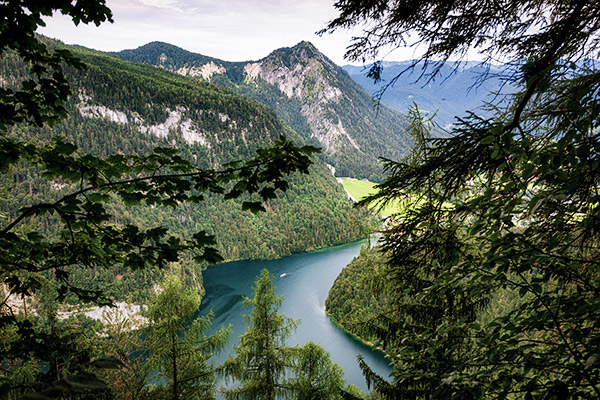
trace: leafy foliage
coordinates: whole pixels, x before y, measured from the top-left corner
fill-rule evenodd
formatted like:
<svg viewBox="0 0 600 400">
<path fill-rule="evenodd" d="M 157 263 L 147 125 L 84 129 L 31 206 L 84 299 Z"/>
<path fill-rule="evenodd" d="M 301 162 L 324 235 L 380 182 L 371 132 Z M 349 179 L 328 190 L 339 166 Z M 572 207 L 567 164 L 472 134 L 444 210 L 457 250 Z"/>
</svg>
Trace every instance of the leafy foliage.
<svg viewBox="0 0 600 400">
<path fill-rule="evenodd" d="M 314 148 L 298 148 L 282 137 L 272 149 L 258 150 L 258 156 L 250 161 L 230 163 L 221 171 L 199 169 L 179 156 L 177 150 L 168 148 L 156 148 L 152 154 L 145 156 L 113 155 L 103 159 L 87 154 L 80 157 L 76 154 L 77 147 L 56 137 L 51 144 L 39 147 L 14 143 L 22 158 L 41 168 L 43 175 L 78 183 L 76 190 L 51 203 L 41 203 L 22 209 L 20 215 L 1 230 L 3 270 L 13 275 L 5 275 L 5 282 L 13 293 L 27 295 L 41 283 L 33 275 L 26 280 L 18 278 L 23 271 L 34 273 L 52 269 L 61 285 L 59 291 L 63 295 L 68 289 L 76 290 L 81 299 L 88 299 L 95 294 L 69 287 L 65 266 L 74 265 L 91 268 L 98 266 L 120 264 L 135 269 L 149 265 L 164 266 L 166 262 L 176 261 L 183 250 L 195 250 L 195 261 L 215 263 L 222 260 L 214 247 L 214 239 L 203 231 L 194 234 L 191 239 L 185 240 L 169 234 L 167 228 L 157 227 L 143 231 L 131 224 L 122 227 L 109 224 L 110 216 L 103 205 L 114 195 L 128 205 L 146 204 L 175 207 L 179 202 L 200 202 L 204 192 L 223 194 L 231 198 L 239 197 L 243 193 L 257 193 L 261 199 L 269 199 L 275 190 L 287 190 L 287 183 L 282 180 L 283 174 L 299 169 L 306 173 L 310 162 L 307 156 Z M 64 227 L 57 240 L 50 240 L 32 232 L 22 236 L 15 232 L 21 223 L 31 217 L 46 214 L 58 215 Z M 256 212 L 262 210 L 262 204 L 246 200 L 241 206 Z M 230 188 L 225 187 L 232 182 L 236 183 Z"/>
<path fill-rule="evenodd" d="M 102 328 L 96 331 L 101 332 L 104 337 L 97 340 L 97 352 L 103 354 L 110 354 L 116 363 L 116 367 L 102 369 L 99 374 L 101 379 L 107 384 L 110 395 L 116 400 L 137 399 L 147 398 L 150 392 L 150 376 L 155 367 L 148 360 L 147 356 L 149 349 L 147 337 L 144 330 L 145 325 L 139 315 L 128 314 L 131 310 L 115 308 L 104 313 Z"/>
</svg>

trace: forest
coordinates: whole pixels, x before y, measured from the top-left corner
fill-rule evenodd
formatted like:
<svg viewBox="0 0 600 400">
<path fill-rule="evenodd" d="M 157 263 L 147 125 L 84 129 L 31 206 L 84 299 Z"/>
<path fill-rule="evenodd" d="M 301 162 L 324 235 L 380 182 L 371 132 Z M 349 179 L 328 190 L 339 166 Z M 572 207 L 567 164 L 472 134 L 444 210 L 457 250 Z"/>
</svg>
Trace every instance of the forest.
<svg viewBox="0 0 600 400">
<path fill-rule="evenodd" d="M 114 54 L 124 59 L 157 66 L 173 71 L 179 71 L 183 68 L 198 68 L 211 62 L 222 67 L 224 72 L 212 75 L 208 80 L 217 85 L 228 88 L 242 95 L 256 100 L 272 109 L 280 118 L 300 135 L 309 144 L 324 148 L 319 156 L 323 161 L 336 167 L 336 175 L 344 177 L 351 176 L 381 182 L 383 178 L 379 157 L 396 159 L 404 155 L 410 146 L 410 138 L 404 134 L 405 120 L 401 113 L 392 110 L 381 104 L 376 105 L 371 95 L 360 88 L 343 70 L 315 48 L 310 42 L 303 41 L 294 46 L 277 49 L 266 57 L 255 62 L 228 62 L 189 52 L 170 44 L 154 42 L 132 50 L 125 50 Z M 320 142 L 319 135 L 327 134 L 325 127 L 331 124 L 340 125 L 355 142 L 354 146 L 342 136 Z M 267 80 L 266 75 L 284 77 L 290 80 L 299 80 L 292 95 L 271 79 Z M 245 66 L 258 66 L 262 72 L 256 79 L 250 79 L 244 71 Z M 328 101 L 325 92 L 332 90 L 339 94 L 339 99 Z M 304 71 L 298 77 L 298 70 Z"/>
<path fill-rule="evenodd" d="M 0 46 L 4 73 L 17 71 L 0 89 L 0 169 L 4 192 L 0 238 L 0 272 L 3 282 L 0 321 L 0 396 L 8 398 L 209 398 L 218 394 L 230 398 L 360 398 L 365 396 L 344 382 L 325 350 L 311 343 L 291 349 L 284 343 L 298 323 L 277 312 L 282 300 L 273 293 L 273 278 L 266 270 L 257 278 L 252 295 L 246 297 L 248 329 L 234 352 L 222 365 L 211 365 L 209 357 L 221 347 L 228 328 L 206 335 L 211 316 L 195 316 L 202 293 L 195 271 L 179 267 L 219 262 L 238 245 L 219 244 L 203 220 L 192 235 L 183 231 L 187 220 L 158 213 L 181 204 L 191 208 L 223 199 L 252 214 L 248 225 L 223 219 L 242 233 L 275 227 L 251 219 L 277 209 L 276 198 L 288 196 L 293 188 L 312 196 L 317 183 L 303 187 L 300 180 L 314 170 L 333 181 L 325 168 L 310 158 L 320 151 L 284 125 L 268 107 L 225 89 L 83 49 L 67 49 L 34 34 L 43 17 L 60 10 L 77 24 L 110 22 L 113 16 L 103 0 L 84 2 L 0 2 Z M 358 208 L 400 203 L 400 212 L 385 219 L 377 248 L 366 248 L 336 283 L 326 307 L 336 319 L 388 352 L 394 367 L 390 378 L 377 375 L 362 358 L 357 359 L 374 399 L 595 399 L 600 397 L 600 206 L 599 75 L 600 5 L 592 1 L 462 0 L 446 2 L 431 0 L 371 1 L 337 0 L 337 15 L 321 33 L 370 24 L 349 46 L 346 55 L 351 61 L 375 58 L 416 39 L 423 49 L 420 59 L 432 79 L 447 60 L 465 60 L 474 48 L 489 62 L 501 60 L 511 67 L 503 78 L 517 92 L 503 97 L 485 117 L 471 112 L 440 137 L 433 122 L 416 107 L 409 110 L 405 133 L 413 139 L 410 151 L 400 160 L 385 159 L 379 191 L 359 201 Z M 102 328 L 87 320 L 59 319 L 59 303 L 113 304 L 105 287 L 86 287 L 91 277 L 116 267 L 112 280 L 126 272 L 155 287 L 143 297 L 148 306 L 143 329 L 128 319 L 116 322 L 104 339 L 96 334 Z M 333 235 L 359 236 L 370 217 L 365 210 L 355 226 L 350 220 L 338 220 L 340 227 L 356 227 L 354 231 L 332 230 Z M 112 132 L 130 128 L 122 139 L 110 137 L 113 153 L 99 146 L 103 123 Z M 254 255 L 275 254 L 281 246 L 247 243 Z M 95 139 L 70 133 L 72 120 L 97 132 Z M 367 76 L 379 80 L 385 64 L 376 59 Z M 162 131 L 174 118 L 182 122 L 177 132 Z M 64 126 L 64 137 L 50 135 L 48 127 Z M 123 104 L 129 90 L 144 102 Z M 144 143 L 135 139 L 141 132 L 153 139 Z M 305 219 L 305 235 L 317 236 Z M 232 385 L 216 389 L 217 377 Z M 33 312 L 27 299 L 41 299 Z M 194 108 L 185 108 L 179 101 L 189 98 Z M 126 212 L 143 204 L 140 214 Z M 166 146 L 174 141 L 183 151 Z M 84 68 L 82 61 L 101 68 Z M 76 86 L 89 79 L 93 86 Z M 320 241 L 307 237 L 308 246 Z"/>
</svg>

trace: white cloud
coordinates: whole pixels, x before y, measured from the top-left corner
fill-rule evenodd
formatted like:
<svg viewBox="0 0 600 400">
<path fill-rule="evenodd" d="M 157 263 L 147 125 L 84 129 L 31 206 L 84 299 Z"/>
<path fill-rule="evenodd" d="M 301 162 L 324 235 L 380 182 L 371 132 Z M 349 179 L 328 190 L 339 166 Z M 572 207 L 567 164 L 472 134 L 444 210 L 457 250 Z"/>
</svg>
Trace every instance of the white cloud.
<svg viewBox="0 0 600 400">
<path fill-rule="evenodd" d="M 176 0 L 140 0 L 140 2 L 146 5 L 148 5 L 161 8 L 173 8 L 177 9 L 178 7 L 177 6 L 180 2 Z"/>
<path fill-rule="evenodd" d="M 314 33 L 325 27 L 337 14 L 332 0 L 120 0 L 106 0 L 113 13 L 114 24 L 106 23 L 99 26 L 75 26 L 66 17 L 58 16 L 47 19 L 47 28 L 40 29 L 40 33 L 56 38 L 70 44 L 77 44 L 105 51 L 115 51 L 137 47 L 152 41 L 163 41 L 194 52 L 230 61 L 258 60 L 277 48 L 292 46 L 303 40 L 311 41 L 327 56 L 340 65 L 348 62 L 342 58 L 346 48 L 350 43 L 352 35 L 360 32 L 341 31 L 319 37 Z"/>
</svg>

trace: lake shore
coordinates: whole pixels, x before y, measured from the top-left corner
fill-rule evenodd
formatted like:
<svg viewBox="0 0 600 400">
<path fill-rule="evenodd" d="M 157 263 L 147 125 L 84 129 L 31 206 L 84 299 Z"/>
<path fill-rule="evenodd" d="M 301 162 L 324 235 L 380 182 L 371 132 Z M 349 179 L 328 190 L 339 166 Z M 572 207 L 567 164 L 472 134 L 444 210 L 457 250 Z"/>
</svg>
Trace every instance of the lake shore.
<svg viewBox="0 0 600 400">
<path fill-rule="evenodd" d="M 392 356 L 384 350 L 382 346 L 377 345 L 370 341 L 353 332 L 347 328 L 341 323 L 325 308 L 325 312 L 328 316 L 331 321 L 343 331 L 355 339 L 368 346 L 375 350 L 381 351 L 385 356 L 387 358 L 392 362 L 393 362 Z"/>
</svg>

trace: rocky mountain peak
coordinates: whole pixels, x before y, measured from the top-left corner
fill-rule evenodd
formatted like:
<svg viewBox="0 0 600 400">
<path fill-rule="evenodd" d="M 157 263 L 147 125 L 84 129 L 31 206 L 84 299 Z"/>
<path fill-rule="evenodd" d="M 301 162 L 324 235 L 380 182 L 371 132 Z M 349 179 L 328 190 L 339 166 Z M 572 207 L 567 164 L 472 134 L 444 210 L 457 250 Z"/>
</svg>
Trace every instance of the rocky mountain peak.
<svg viewBox="0 0 600 400">
<path fill-rule="evenodd" d="M 156 49 L 147 49 L 136 54 L 118 54 L 123 58 L 145 62 L 188 76 L 209 81 L 217 85 L 224 86 L 273 108 L 277 114 L 309 143 L 323 147 L 325 159 L 344 176 L 380 179 L 381 173 L 378 157 L 398 158 L 411 143 L 402 132 L 405 121 L 401 115 L 383 106 L 377 108 L 371 96 L 355 83 L 345 71 L 330 60 L 308 41 L 302 41 L 292 47 L 281 48 L 274 51 L 265 58 L 250 62 L 228 62 L 189 52 L 174 46 L 167 47 L 155 45 Z M 166 59 L 162 64 L 158 58 L 162 54 L 166 54 Z M 155 53 L 154 60 L 150 60 L 149 50 Z"/>
</svg>

